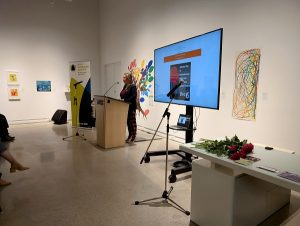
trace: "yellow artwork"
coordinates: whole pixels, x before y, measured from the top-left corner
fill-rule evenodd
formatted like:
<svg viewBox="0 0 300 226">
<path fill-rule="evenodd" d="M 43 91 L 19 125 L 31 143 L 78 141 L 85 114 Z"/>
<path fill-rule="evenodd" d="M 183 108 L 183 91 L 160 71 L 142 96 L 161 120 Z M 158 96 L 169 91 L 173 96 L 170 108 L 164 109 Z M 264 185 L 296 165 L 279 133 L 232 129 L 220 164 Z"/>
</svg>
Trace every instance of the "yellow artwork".
<svg viewBox="0 0 300 226">
<path fill-rule="evenodd" d="M 7 71 L 7 84 L 10 85 L 17 85 L 19 84 L 18 77 L 19 73 L 15 71 Z"/>
<path fill-rule="evenodd" d="M 11 73 L 10 75 L 9 73 L 9 82 L 11 82 L 16 83 L 17 81 L 17 75 L 15 73 Z"/>
</svg>

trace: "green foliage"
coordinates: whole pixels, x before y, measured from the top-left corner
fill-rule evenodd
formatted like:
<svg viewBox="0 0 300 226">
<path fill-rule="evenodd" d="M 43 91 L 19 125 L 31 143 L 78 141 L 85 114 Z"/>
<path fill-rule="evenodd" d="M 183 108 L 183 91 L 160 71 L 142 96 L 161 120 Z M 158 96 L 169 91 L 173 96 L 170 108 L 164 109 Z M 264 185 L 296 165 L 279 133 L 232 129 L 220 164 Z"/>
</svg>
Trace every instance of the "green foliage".
<svg viewBox="0 0 300 226">
<path fill-rule="evenodd" d="M 229 151 L 228 147 L 232 146 L 237 145 L 237 150 L 239 150 L 243 145 L 247 143 L 247 140 L 240 141 L 240 140 L 236 135 L 230 139 L 229 139 L 226 135 L 225 140 L 213 140 L 203 139 L 203 141 L 195 144 L 195 147 L 198 148 L 204 149 L 208 152 L 214 154 L 215 154 L 218 156 L 227 156 L 229 155 Z"/>
</svg>

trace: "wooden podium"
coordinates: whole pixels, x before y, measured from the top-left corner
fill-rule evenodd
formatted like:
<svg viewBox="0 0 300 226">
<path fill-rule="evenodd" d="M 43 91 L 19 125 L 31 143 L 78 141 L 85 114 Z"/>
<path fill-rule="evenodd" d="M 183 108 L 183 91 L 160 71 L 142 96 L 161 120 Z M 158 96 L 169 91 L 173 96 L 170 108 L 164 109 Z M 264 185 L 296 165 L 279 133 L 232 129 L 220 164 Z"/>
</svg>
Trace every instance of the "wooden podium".
<svg viewBox="0 0 300 226">
<path fill-rule="evenodd" d="M 126 137 L 126 132 L 127 118 L 129 103 L 109 97 L 103 96 L 95 95 L 96 111 L 96 117 L 97 139 L 97 143 L 100 147 L 105 148 L 112 148 L 117 147 L 124 146 Z"/>
</svg>

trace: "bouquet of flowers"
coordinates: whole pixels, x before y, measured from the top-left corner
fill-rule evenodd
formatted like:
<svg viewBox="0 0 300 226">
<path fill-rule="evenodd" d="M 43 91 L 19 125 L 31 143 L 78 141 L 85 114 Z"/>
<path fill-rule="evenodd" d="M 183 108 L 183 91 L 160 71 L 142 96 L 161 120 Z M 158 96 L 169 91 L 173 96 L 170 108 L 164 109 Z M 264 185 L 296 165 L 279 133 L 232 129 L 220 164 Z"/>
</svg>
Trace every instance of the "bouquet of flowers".
<svg viewBox="0 0 300 226">
<path fill-rule="evenodd" d="M 241 158 L 246 158 L 247 154 L 251 153 L 254 147 L 252 143 L 247 143 L 247 140 L 240 141 L 240 140 L 236 135 L 230 139 L 229 139 L 226 135 L 225 140 L 210 140 L 204 139 L 203 142 L 198 143 L 194 146 L 197 148 L 202 148 L 206 150 L 207 152 L 215 154 L 218 156 L 227 156 L 232 160 L 238 160 Z"/>
</svg>

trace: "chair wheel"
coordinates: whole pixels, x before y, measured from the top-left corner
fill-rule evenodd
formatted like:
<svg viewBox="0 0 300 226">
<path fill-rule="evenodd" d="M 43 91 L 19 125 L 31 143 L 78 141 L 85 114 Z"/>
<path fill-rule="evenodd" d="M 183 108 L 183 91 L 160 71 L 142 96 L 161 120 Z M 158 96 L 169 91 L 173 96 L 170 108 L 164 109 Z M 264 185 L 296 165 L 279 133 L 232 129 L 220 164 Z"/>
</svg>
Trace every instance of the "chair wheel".
<svg viewBox="0 0 300 226">
<path fill-rule="evenodd" d="M 174 174 L 170 174 L 168 178 L 170 183 L 175 183 L 177 179 L 176 175 Z"/>
</svg>

